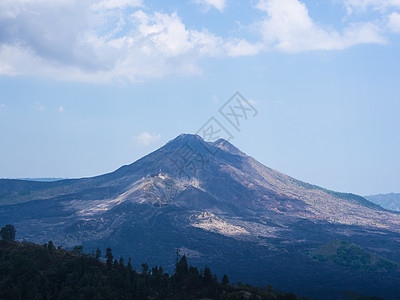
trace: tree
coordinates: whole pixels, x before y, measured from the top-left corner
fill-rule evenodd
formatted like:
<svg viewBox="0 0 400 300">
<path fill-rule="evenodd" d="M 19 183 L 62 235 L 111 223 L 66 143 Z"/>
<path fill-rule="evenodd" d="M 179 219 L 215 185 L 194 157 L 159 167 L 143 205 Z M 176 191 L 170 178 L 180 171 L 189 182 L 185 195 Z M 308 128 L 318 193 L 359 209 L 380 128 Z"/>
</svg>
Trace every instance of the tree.
<svg viewBox="0 0 400 300">
<path fill-rule="evenodd" d="M 3 240 L 11 241 L 15 240 L 16 230 L 14 226 L 10 224 L 3 226 L 0 231 L 0 234 Z"/>
<path fill-rule="evenodd" d="M 142 272 L 145 276 L 146 275 L 149 269 L 149 267 L 147 263 L 143 263 L 142 266 Z"/>
<path fill-rule="evenodd" d="M 212 282 L 213 278 L 211 271 L 207 266 L 205 266 L 203 275 L 204 281 L 204 282 L 208 284 Z"/>
<path fill-rule="evenodd" d="M 132 261 L 130 256 L 128 262 L 127 266 L 130 271 L 132 270 Z"/>
<path fill-rule="evenodd" d="M 116 259 L 114 259 L 113 265 L 116 267 L 120 266 L 119 265 L 118 260 Z"/>
<path fill-rule="evenodd" d="M 96 259 L 99 259 L 101 256 L 101 250 L 98 248 L 97 247 L 95 254 Z"/>
<path fill-rule="evenodd" d="M 112 250 L 109 246 L 106 250 L 106 262 L 108 267 L 111 267 L 113 260 Z"/>
<path fill-rule="evenodd" d="M 53 253 L 55 250 L 56 249 L 53 242 L 51 241 L 49 241 L 47 246 L 49 251 L 49 252 Z"/>
<path fill-rule="evenodd" d="M 192 276 L 198 277 L 199 276 L 199 272 L 197 268 L 192 266 L 190 266 L 189 269 L 189 274 Z"/>
<path fill-rule="evenodd" d="M 176 268 L 176 274 L 179 275 L 186 275 L 188 272 L 188 265 L 187 260 L 185 255 L 183 255 L 183 256 L 179 262 L 177 263 Z"/>
<path fill-rule="evenodd" d="M 75 252 L 79 254 L 81 254 L 83 251 L 83 246 L 81 245 L 77 246 L 74 246 L 73 248 L 73 252 Z"/>
<path fill-rule="evenodd" d="M 222 284 L 224 285 L 228 285 L 229 283 L 229 279 L 227 275 L 225 274 L 224 273 L 222 280 Z"/>
<path fill-rule="evenodd" d="M 125 262 L 123 257 L 121 256 L 119 261 L 119 265 L 122 266 L 124 266 Z"/>
</svg>

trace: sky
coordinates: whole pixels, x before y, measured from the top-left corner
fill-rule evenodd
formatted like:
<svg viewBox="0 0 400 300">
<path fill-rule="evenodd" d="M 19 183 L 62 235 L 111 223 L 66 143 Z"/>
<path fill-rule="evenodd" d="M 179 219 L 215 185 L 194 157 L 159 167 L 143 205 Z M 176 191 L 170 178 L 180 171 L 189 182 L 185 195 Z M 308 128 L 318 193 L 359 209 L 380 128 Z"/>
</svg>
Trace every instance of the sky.
<svg viewBox="0 0 400 300">
<path fill-rule="evenodd" d="M 197 133 L 212 117 L 228 132 L 233 144 L 265 165 L 304 181 L 338 191 L 366 195 L 380 193 L 400 192 L 400 0 L 337 0 L 315 1 L 281 0 L 187 0 L 174 1 L 122 0 L 1 0 L 0 5 L 0 178 L 50 177 L 73 178 L 92 176 L 110 172 L 155 150 L 181 133 Z M 237 91 L 244 97 L 248 114 L 240 117 L 240 128 L 232 124 L 222 110 L 237 100 L 231 98 Z"/>
</svg>

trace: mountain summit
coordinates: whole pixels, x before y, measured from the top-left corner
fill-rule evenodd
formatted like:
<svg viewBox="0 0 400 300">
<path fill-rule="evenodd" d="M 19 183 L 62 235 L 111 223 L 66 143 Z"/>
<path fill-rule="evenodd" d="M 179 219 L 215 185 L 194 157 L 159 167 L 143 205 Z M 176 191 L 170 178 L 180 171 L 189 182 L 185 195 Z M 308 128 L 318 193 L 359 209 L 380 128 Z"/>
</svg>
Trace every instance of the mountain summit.
<svg viewBox="0 0 400 300">
<path fill-rule="evenodd" d="M 42 243 L 52 240 L 67 247 L 81 244 L 88 250 L 112 245 L 115 254 L 172 267 L 176 248 L 190 258 L 192 263 L 201 265 L 208 264 L 218 271 L 228 273 L 256 284 L 272 283 L 278 287 L 311 296 L 315 293 L 321 295 L 322 290 L 336 299 L 340 291 L 329 283 L 333 282 L 338 286 L 372 289 L 387 279 L 379 275 L 370 276 L 372 283 L 365 284 L 365 279 L 360 272 L 331 266 L 312 259 L 309 253 L 323 244 L 336 239 L 348 240 L 400 261 L 400 219 L 399 214 L 387 211 L 357 195 L 333 192 L 295 179 L 263 165 L 223 139 L 206 143 L 199 135 L 182 134 L 148 155 L 111 173 L 91 178 L 50 182 L 34 182 L 14 180 L 0 180 L 0 219 L 4 224 L 13 223 L 18 231 L 18 237 Z M 313 280 L 319 280 L 320 288 L 310 285 Z M 326 281 L 321 280 L 321 274 L 327 277 Z"/>
</svg>

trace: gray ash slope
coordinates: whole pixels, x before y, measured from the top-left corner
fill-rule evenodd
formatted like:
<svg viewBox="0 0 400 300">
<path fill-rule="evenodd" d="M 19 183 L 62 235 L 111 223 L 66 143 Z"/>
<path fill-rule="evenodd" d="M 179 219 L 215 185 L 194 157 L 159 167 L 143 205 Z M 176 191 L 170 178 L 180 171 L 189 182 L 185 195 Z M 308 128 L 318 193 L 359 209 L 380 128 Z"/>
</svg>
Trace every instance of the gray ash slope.
<svg viewBox="0 0 400 300">
<path fill-rule="evenodd" d="M 130 165 L 124 166 L 114 172 L 96 177 L 52 182 L 35 182 L 16 180 L 0 180 L 0 219 L 2 224 L 11 223 L 18 228 L 18 237 L 42 243 L 51 240 L 66 247 L 82 244 L 87 250 L 112 246 L 115 255 L 131 256 L 137 264 L 146 261 L 151 265 L 160 264 L 171 271 L 175 258 L 175 249 L 179 249 L 189 257 L 191 263 L 201 267 L 206 264 L 219 274 L 228 273 L 232 279 L 257 284 L 272 284 L 278 288 L 309 296 L 323 295 L 322 299 L 338 299 L 342 290 L 355 290 L 361 293 L 375 293 L 387 297 L 394 295 L 400 299 L 400 277 L 398 273 L 364 272 L 312 260 L 308 253 L 320 245 L 334 239 L 348 240 L 391 259 L 400 261 L 400 214 L 385 210 L 360 196 L 335 192 L 302 182 L 263 165 L 222 139 L 208 144 L 198 136 L 185 134 L 179 136 L 162 147 Z M 191 150 L 194 168 L 182 169 L 181 163 L 188 154 Z"/>
</svg>

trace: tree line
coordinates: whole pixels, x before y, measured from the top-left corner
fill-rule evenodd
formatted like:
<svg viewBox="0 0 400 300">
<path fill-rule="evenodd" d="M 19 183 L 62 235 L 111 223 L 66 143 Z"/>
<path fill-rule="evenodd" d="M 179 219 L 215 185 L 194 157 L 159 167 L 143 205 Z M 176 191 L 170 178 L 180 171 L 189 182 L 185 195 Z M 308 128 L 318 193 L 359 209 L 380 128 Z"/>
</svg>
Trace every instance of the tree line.
<svg viewBox="0 0 400 300">
<path fill-rule="evenodd" d="M 220 282 L 206 265 L 203 270 L 189 265 L 185 254 L 176 262 L 174 274 L 170 275 L 163 270 L 162 266 L 149 267 L 148 263 L 143 263 L 140 270 L 133 269 L 131 257 L 126 263 L 123 257 L 115 258 L 110 247 L 106 249 L 104 258 L 100 249 L 84 255 L 82 246 L 76 246 L 71 251 L 56 247 L 52 241 L 41 245 L 28 242 L 14 242 L 16 229 L 11 225 L 5 225 L 0 232 L 2 239 L 0 243 L 0 298 L 9 300 L 30 299 L 40 300 L 49 299 L 65 300 L 76 299 L 114 299 L 118 300 L 125 299 L 217 299 L 288 299 L 292 300 L 299 299 L 293 294 L 275 291 L 271 286 L 261 289 L 247 285 L 235 286 L 230 284 L 228 276 L 224 275 Z"/>
<path fill-rule="evenodd" d="M 15 241 L 15 228 L 11 225 L 7 225 L 0 229 L 1 238 L 0 245 L 0 299 L 11 300 L 31 299 L 38 300 L 56 299 L 61 300 L 79 299 L 118 300 L 133 299 L 153 300 L 220 299 L 233 300 L 237 299 L 260 300 L 291 300 L 302 299 L 293 294 L 274 290 L 269 284 L 265 289 L 242 284 L 234 285 L 229 282 L 228 276 L 224 275 L 220 282 L 215 274 L 206 266 L 202 269 L 189 265 L 185 255 L 176 261 L 174 274 L 170 275 L 163 270 L 162 266 L 149 267 L 148 263 L 143 263 L 140 270 L 133 269 L 131 257 L 126 263 L 123 257 L 115 258 L 109 246 L 103 258 L 100 248 L 88 255 L 83 252 L 82 246 L 77 246 L 70 250 L 66 250 L 55 246 L 53 241 L 40 245 L 25 241 L 21 242 Z M 351 298 L 355 299 L 373 299 L 371 298 Z"/>
</svg>

